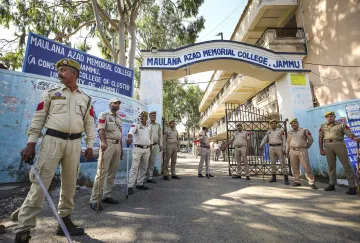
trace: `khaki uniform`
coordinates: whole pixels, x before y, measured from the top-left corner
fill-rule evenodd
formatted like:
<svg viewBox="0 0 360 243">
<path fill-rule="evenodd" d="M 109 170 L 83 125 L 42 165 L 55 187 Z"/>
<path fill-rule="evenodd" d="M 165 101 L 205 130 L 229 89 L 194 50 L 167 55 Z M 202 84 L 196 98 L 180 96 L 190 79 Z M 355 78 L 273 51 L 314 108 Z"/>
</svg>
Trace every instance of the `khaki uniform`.
<svg viewBox="0 0 360 243">
<path fill-rule="evenodd" d="M 349 183 L 349 187 L 354 188 L 355 186 L 355 176 L 349 161 L 348 154 L 344 141 L 344 135 L 347 135 L 349 137 L 353 136 L 353 134 L 349 128 L 343 123 L 335 122 L 334 124 L 330 124 L 326 123 L 321 125 L 319 132 L 319 138 L 323 139 L 325 152 L 329 168 L 329 184 L 334 185 L 336 184 L 336 157 L 338 157 L 344 168 L 344 171 Z"/>
<path fill-rule="evenodd" d="M 149 159 L 149 163 L 147 171 L 147 180 L 151 180 L 153 177 L 153 173 L 156 160 L 156 157 L 158 153 L 158 149 L 159 147 L 162 143 L 162 137 L 161 128 L 160 124 L 156 123 L 150 123 L 152 131 L 152 138 L 153 142 Z"/>
<path fill-rule="evenodd" d="M 91 104 L 91 98 L 78 88 L 73 93 L 66 85 L 61 85 L 61 87 L 45 91 L 41 99 L 33 118 L 31 126 L 28 133 L 29 137 L 28 142 L 36 142 L 40 136 L 42 128 L 52 129 L 64 133 L 78 134 L 85 131 L 85 138 L 88 148 L 92 148 L 94 141 L 94 125 L 93 110 Z M 37 162 L 34 166 L 37 170 L 47 190 L 60 162 L 61 166 L 61 185 L 60 198 L 58 206 L 58 212 L 61 217 L 65 217 L 71 214 L 74 207 L 73 197 L 75 193 L 77 175 L 78 177 L 81 148 L 81 138 L 72 140 L 68 139 L 64 139 L 48 135 L 45 135 L 42 140 L 37 158 Z M 36 217 L 40 212 L 45 195 L 31 170 L 30 175 L 30 180 L 32 184 L 29 192 L 19 211 L 18 220 L 18 224 L 14 229 L 15 233 L 22 232 L 36 226 Z"/>
<path fill-rule="evenodd" d="M 283 175 L 288 175 L 288 169 L 286 164 L 285 163 L 285 157 L 283 153 L 285 152 L 285 135 L 284 131 L 278 128 L 274 130 L 270 129 L 266 134 L 263 139 L 260 145 L 260 146 L 264 146 L 267 143 L 269 143 L 269 149 L 270 161 L 272 165 L 272 174 L 276 174 L 277 173 L 276 164 L 276 159 L 278 158 L 280 162 L 282 170 Z"/>
<path fill-rule="evenodd" d="M 205 162 L 206 170 L 206 174 L 209 174 L 210 172 L 209 164 L 210 162 L 210 150 L 209 139 L 207 135 L 204 131 L 202 131 L 199 133 L 200 147 L 200 156 L 201 156 L 199 164 L 198 173 L 199 174 L 203 173 L 202 172 L 204 162 Z"/>
<path fill-rule="evenodd" d="M 241 161 L 244 163 L 246 176 L 249 176 L 249 169 L 247 159 L 247 146 L 250 139 L 250 135 L 248 132 L 244 131 L 239 132 L 237 130 L 231 138 L 231 140 L 235 149 L 235 156 L 237 164 L 237 174 L 240 175 L 242 170 Z"/>
<path fill-rule="evenodd" d="M 305 171 L 306 178 L 308 179 L 310 185 L 314 185 L 314 178 L 312 170 L 309 159 L 308 149 L 312 144 L 314 140 L 311 134 L 307 129 L 303 128 L 298 128 L 297 130 L 293 130 L 289 131 L 286 144 L 286 150 L 290 157 L 290 161 L 293 174 L 296 183 L 300 183 L 300 162 L 303 167 Z"/>
<path fill-rule="evenodd" d="M 166 128 L 164 132 L 164 142 L 166 146 L 166 156 L 164 172 L 164 176 L 168 176 L 168 169 L 170 158 L 171 160 L 171 175 L 174 176 L 176 175 L 175 168 L 177 160 L 177 152 L 179 148 L 180 142 L 179 144 L 178 133 L 176 129 Z"/>
<path fill-rule="evenodd" d="M 98 186 L 99 180 L 103 181 L 105 177 L 103 185 L 103 199 L 110 198 L 115 177 L 118 170 L 120 159 L 122 147 L 122 134 L 121 119 L 117 114 L 115 115 L 110 111 L 100 113 L 98 121 L 98 130 L 104 129 L 107 142 L 108 146 L 104 153 L 101 149 L 101 141 L 100 143 L 98 165 L 97 174 L 96 174 L 90 199 L 90 203 L 96 202 L 98 193 Z M 103 169 L 102 174 L 100 179 L 100 165 L 103 158 Z"/>
<path fill-rule="evenodd" d="M 129 132 L 133 137 L 134 148 L 132 154 L 133 158 L 129 178 L 129 187 L 134 188 L 135 183 L 139 186 L 143 185 L 143 182 L 145 178 L 148 166 L 149 159 L 150 153 L 150 146 L 152 143 L 152 133 L 150 124 L 144 125 L 140 123 L 132 125 Z M 136 147 L 140 145 L 142 147 Z"/>
</svg>

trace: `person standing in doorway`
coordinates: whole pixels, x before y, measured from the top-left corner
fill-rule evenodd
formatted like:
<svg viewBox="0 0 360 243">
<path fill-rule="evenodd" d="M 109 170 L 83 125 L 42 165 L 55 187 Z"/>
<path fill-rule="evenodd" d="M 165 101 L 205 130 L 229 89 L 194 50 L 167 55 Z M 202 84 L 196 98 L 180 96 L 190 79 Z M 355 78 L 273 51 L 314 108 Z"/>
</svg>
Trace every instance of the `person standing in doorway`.
<svg viewBox="0 0 360 243">
<path fill-rule="evenodd" d="M 220 148 L 222 155 L 224 161 L 226 161 L 226 156 L 227 144 L 225 140 L 223 140 L 221 144 Z"/>
<path fill-rule="evenodd" d="M 158 151 L 161 152 L 162 150 L 161 143 L 162 145 L 162 135 L 161 128 L 160 124 L 156 123 L 156 111 L 149 112 L 150 116 L 150 124 L 152 132 L 152 137 L 153 143 L 151 149 L 149 160 L 149 163 L 147 171 L 147 182 L 150 183 L 156 183 L 156 182 L 153 178 L 153 173 L 156 160 L 156 157 L 158 153 Z"/>
<path fill-rule="evenodd" d="M 170 127 L 165 129 L 164 134 L 164 140 L 166 148 L 166 156 L 163 179 L 165 180 L 169 180 L 168 173 L 168 168 L 170 160 L 171 160 L 171 171 L 172 179 L 182 179 L 176 175 L 176 171 L 177 153 L 180 149 L 180 143 L 177 130 L 176 130 L 175 126 L 175 122 L 176 121 L 172 120 L 168 123 Z"/>
<path fill-rule="evenodd" d="M 133 124 L 130 129 L 126 143 L 127 147 L 134 141 L 134 146 L 132 154 L 133 159 L 130 171 L 128 189 L 128 194 L 130 195 L 134 193 L 134 189 L 135 183 L 137 189 L 143 190 L 147 190 L 150 188 L 144 185 L 143 185 L 148 167 L 149 158 L 150 154 L 150 150 L 152 142 L 152 135 L 151 126 L 148 122 L 147 124 L 148 114 L 146 111 L 142 111 L 139 116 L 139 123 Z"/>
<path fill-rule="evenodd" d="M 214 177 L 210 172 L 210 150 L 209 139 L 207 135 L 208 129 L 207 127 L 203 127 L 202 130 L 199 135 L 200 147 L 200 159 L 198 171 L 198 177 L 202 178 L 204 177 L 202 173 L 203 167 L 204 162 L 205 162 L 206 170 L 206 176 L 207 178 L 209 173 L 209 177 Z"/>
<path fill-rule="evenodd" d="M 352 132 L 349 127 L 345 124 L 335 121 L 335 112 L 331 111 L 324 114 L 327 121 L 327 123 L 322 124 L 319 131 L 319 140 L 320 154 L 326 157 L 328 163 L 329 169 L 329 185 L 325 189 L 325 191 L 334 191 L 336 182 L 336 157 L 338 157 L 340 161 L 344 168 L 344 171 L 348 181 L 349 187 L 350 187 L 346 194 L 351 195 L 357 194 L 356 190 L 355 175 L 350 164 L 347 150 L 346 146 L 344 142 L 344 135 L 348 136 L 348 137 L 356 142 L 360 141 Z"/>
<path fill-rule="evenodd" d="M 277 171 L 276 164 L 276 160 L 279 159 L 282 171 L 282 172 L 284 176 L 285 185 L 289 185 L 288 173 L 288 169 L 286 164 L 285 163 L 285 143 L 286 145 L 285 136 L 285 132 L 281 129 L 277 127 L 278 125 L 276 120 L 270 120 L 269 122 L 271 129 L 267 132 L 262 141 L 259 147 L 259 150 L 262 150 L 264 145 L 268 143 L 270 148 L 269 149 L 270 160 L 272 167 L 272 179 L 268 182 L 275 182 L 277 181 L 276 176 Z"/>
<path fill-rule="evenodd" d="M 300 162 L 303 167 L 305 171 L 306 178 L 307 178 L 312 189 L 318 189 L 314 183 L 314 178 L 309 158 L 308 150 L 314 141 L 312 136 L 309 130 L 304 128 L 299 128 L 298 120 L 295 118 L 290 121 L 292 129 L 288 134 L 286 145 L 286 155 L 290 157 L 290 161 L 293 174 L 295 181 L 293 186 L 301 186 L 300 179 Z"/>
<path fill-rule="evenodd" d="M 244 163 L 246 180 L 250 180 L 250 174 L 247 159 L 247 154 L 249 153 L 250 141 L 250 133 L 246 131 L 243 131 L 243 128 L 241 123 L 239 123 L 235 126 L 237 126 L 237 131 L 232 135 L 231 139 L 227 145 L 233 144 L 233 145 L 235 149 L 235 156 L 237 164 L 237 172 L 235 176 L 232 177 L 241 179 L 241 174 L 242 170 L 241 161 Z"/>
<path fill-rule="evenodd" d="M 84 235 L 84 229 L 77 226 L 71 221 L 71 216 L 74 206 L 74 202 L 73 198 L 75 193 L 76 183 L 80 165 L 81 143 L 82 132 L 85 132 L 86 149 L 84 156 L 86 160 L 93 158 L 94 128 L 94 113 L 91 101 L 91 97 L 84 93 L 77 85 L 77 80 L 80 70 L 80 64 L 73 60 L 65 58 L 56 63 L 56 67 L 61 84 L 60 87 L 48 90 L 43 93 L 34 115 L 28 134 L 28 142 L 25 148 L 21 152 L 21 159 L 27 163 L 34 159 L 36 142 L 41 135 L 43 127 L 47 129 L 41 143 L 35 167 L 47 191 L 60 162 L 61 168 L 61 183 L 60 198 L 58 208 L 58 212 L 71 236 Z M 44 192 L 41 187 L 32 170 L 29 177 L 32 184 L 28 194 L 18 213 L 18 225 L 14 228 L 15 238 L 14 242 L 28 242 L 30 238 L 30 229 L 36 226 L 36 218 L 41 210 L 45 196 Z M 64 235 L 62 228 L 58 225 L 56 235 Z"/>
<path fill-rule="evenodd" d="M 111 194 L 116 174 L 118 170 L 119 164 L 123 154 L 122 145 L 122 131 L 121 120 L 117 112 L 120 108 L 121 101 L 117 98 L 111 98 L 109 101 L 109 111 L 100 113 L 98 121 L 98 130 L 100 138 L 100 147 L 97 172 L 95 177 L 90 200 L 90 208 L 96 211 L 97 209 L 97 200 L 102 191 L 98 192 L 98 183 L 101 183 L 103 191 L 102 200 L 103 203 L 114 204 L 119 204 L 118 200 L 113 199 Z M 99 207 L 99 211 L 104 210 L 100 203 Z M 103 168 L 100 179 L 100 173 L 101 165 Z"/>
<path fill-rule="evenodd" d="M 218 161 L 220 154 L 220 145 L 217 140 L 214 144 L 214 160 L 217 161 Z"/>
</svg>

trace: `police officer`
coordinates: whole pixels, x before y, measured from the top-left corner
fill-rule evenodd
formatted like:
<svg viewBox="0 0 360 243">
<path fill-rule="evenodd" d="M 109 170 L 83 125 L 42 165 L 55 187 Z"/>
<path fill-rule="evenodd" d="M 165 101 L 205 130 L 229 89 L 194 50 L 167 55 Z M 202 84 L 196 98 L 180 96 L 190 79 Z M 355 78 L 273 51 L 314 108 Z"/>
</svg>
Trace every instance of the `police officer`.
<svg viewBox="0 0 360 243">
<path fill-rule="evenodd" d="M 336 178 L 336 157 L 338 157 L 344 168 L 344 171 L 348 181 L 350 189 L 345 193 L 349 195 L 356 195 L 355 175 L 353 171 L 349 161 L 348 154 L 344 141 L 344 135 L 346 135 L 350 138 L 354 140 L 355 142 L 359 142 L 359 138 L 354 135 L 346 124 L 340 123 L 335 121 L 335 113 L 331 111 L 324 114 L 328 122 L 321 125 L 319 132 L 319 138 L 320 154 L 324 156 L 325 155 L 328 163 L 329 171 L 329 186 L 325 188 L 325 191 L 331 191 L 335 190 Z"/>
<path fill-rule="evenodd" d="M 246 131 L 243 131 L 243 128 L 241 123 L 239 123 L 235 126 L 237 126 L 237 130 L 233 135 L 227 145 L 228 146 L 232 143 L 235 148 L 235 156 L 237 164 L 237 174 L 232 177 L 235 178 L 241 178 L 241 170 L 242 172 L 241 160 L 242 160 L 245 166 L 245 170 L 246 180 L 250 180 L 250 176 L 248 164 L 247 159 L 247 154 L 249 153 L 250 141 L 250 133 Z"/>
<path fill-rule="evenodd" d="M 28 132 L 28 141 L 27 145 L 20 153 L 23 161 L 27 162 L 35 157 L 35 147 L 37 140 L 41 135 L 41 132 L 44 126 L 47 130 L 42 140 L 35 167 L 39 174 L 41 179 L 47 190 L 57 169 L 59 161 L 61 165 L 61 184 L 60 197 L 58 207 L 59 214 L 68 230 L 71 236 L 84 234 L 84 229 L 73 224 L 71 220 L 71 214 L 74 207 L 74 203 L 73 199 L 76 187 L 76 181 L 79 169 L 81 149 L 81 142 L 82 132 L 85 131 L 85 139 L 87 146 L 84 156 L 86 160 L 93 157 L 94 129 L 94 114 L 91 102 L 91 98 L 82 91 L 77 85 L 77 80 L 80 70 L 80 65 L 76 61 L 69 59 L 62 59 L 56 63 L 61 86 L 44 92 L 38 105 Z M 18 225 L 13 229 L 16 234 L 15 242 L 28 242 L 30 235 L 30 229 L 36 226 L 36 217 L 40 212 L 45 197 L 44 193 L 31 170 L 30 175 L 30 179 L 32 183 L 30 190 L 18 213 Z M 57 231 L 57 235 L 65 235 L 59 224 Z"/>
<path fill-rule="evenodd" d="M 134 146 L 132 154 L 133 159 L 130 171 L 129 179 L 129 183 L 128 194 L 130 195 L 134 193 L 133 188 L 135 184 L 137 189 L 146 190 L 150 189 L 143 184 L 147 171 L 150 153 L 150 149 L 152 142 L 152 134 L 151 127 L 149 123 L 147 123 L 148 115 L 147 111 L 140 112 L 139 118 L 140 122 L 132 125 L 128 134 L 128 138 L 126 142 L 127 146 L 134 142 Z"/>
<path fill-rule="evenodd" d="M 98 183 L 104 181 L 103 188 L 102 203 L 117 204 L 120 202 L 112 198 L 111 194 L 114 181 L 119 165 L 120 159 L 123 153 L 122 146 L 122 133 L 121 120 L 117 112 L 120 108 L 121 101 L 116 98 L 111 98 L 109 101 L 109 111 L 100 113 L 98 120 L 98 130 L 100 138 L 100 147 L 97 173 L 95 177 L 92 192 L 90 199 L 90 208 L 97 211 L 97 198 L 100 193 L 98 190 Z M 103 168 L 100 179 L 100 166 L 104 167 Z M 99 206 L 99 211 L 103 210 L 101 203 Z"/>
<path fill-rule="evenodd" d="M 204 177 L 202 173 L 203 165 L 205 161 L 206 171 L 206 176 L 207 178 L 209 173 L 209 177 L 214 177 L 210 172 L 210 164 L 209 166 L 210 160 L 210 150 L 209 139 L 207 135 L 208 129 L 207 127 L 203 127 L 201 132 L 199 133 L 200 149 L 200 159 L 198 171 L 198 177 Z"/>
<path fill-rule="evenodd" d="M 267 132 L 262 141 L 259 147 L 260 150 L 262 150 L 264 145 L 267 143 L 269 144 L 269 151 L 270 159 L 272 167 L 272 179 L 268 182 L 275 182 L 277 181 L 276 176 L 277 169 L 276 168 L 276 161 L 277 157 L 279 159 L 284 177 L 285 185 L 289 185 L 288 175 L 288 171 L 287 167 L 285 163 L 285 145 L 286 143 L 285 138 L 285 134 L 283 130 L 277 127 L 277 121 L 275 120 L 270 120 L 269 122 L 271 129 Z"/>
<path fill-rule="evenodd" d="M 152 137 L 153 143 L 151 149 L 149 160 L 149 163 L 147 171 L 147 182 L 150 183 L 156 183 L 156 182 L 153 178 L 153 173 L 156 160 L 156 157 L 158 153 L 158 147 L 160 153 L 162 150 L 161 143 L 162 145 L 162 135 L 161 128 L 160 124 L 156 123 L 156 111 L 153 111 L 149 113 L 150 115 L 150 124 L 152 132 Z"/>
<path fill-rule="evenodd" d="M 301 186 L 300 179 L 300 162 L 303 167 L 305 171 L 306 178 L 307 178 L 312 189 L 318 189 L 314 183 L 314 178 L 312 170 L 309 159 L 308 149 L 312 144 L 314 140 L 309 130 L 305 128 L 299 128 L 298 120 L 295 118 L 290 121 L 291 128 L 293 129 L 289 131 L 286 144 L 286 155 L 290 157 L 290 161 L 293 174 L 295 181 L 293 186 Z"/>
<path fill-rule="evenodd" d="M 177 152 L 179 152 L 180 148 L 180 144 L 178 136 L 178 133 L 175 127 L 175 122 L 176 121 L 172 120 L 169 123 L 170 127 L 165 129 L 164 134 L 164 141 L 166 148 L 166 156 L 164 170 L 164 175 L 163 179 L 165 180 L 169 180 L 168 175 L 168 170 L 169 162 L 171 159 L 171 171 L 172 179 L 182 179 L 176 175 L 175 168 L 177 160 Z"/>
</svg>

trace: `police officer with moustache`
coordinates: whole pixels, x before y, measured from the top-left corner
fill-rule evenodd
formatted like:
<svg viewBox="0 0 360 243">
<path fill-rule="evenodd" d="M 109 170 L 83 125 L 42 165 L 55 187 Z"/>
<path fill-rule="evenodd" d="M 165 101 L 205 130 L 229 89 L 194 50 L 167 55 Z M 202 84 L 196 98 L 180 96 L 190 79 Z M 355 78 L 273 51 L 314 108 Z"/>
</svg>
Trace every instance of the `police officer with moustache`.
<svg viewBox="0 0 360 243">
<path fill-rule="evenodd" d="M 178 133 L 175 127 L 175 121 L 173 120 L 169 122 L 170 127 L 165 129 L 164 134 L 164 140 L 166 148 L 166 157 L 164 169 L 164 175 L 163 179 L 165 180 L 169 180 L 168 175 L 168 170 L 169 162 L 171 159 L 171 171 L 172 179 L 181 179 L 181 178 L 177 176 L 175 170 L 177 159 L 177 153 L 180 149 L 180 144 L 179 140 Z"/>
<path fill-rule="evenodd" d="M 156 183 L 156 182 L 153 178 L 153 173 L 156 160 L 156 158 L 158 151 L 158 147 L 160 153 L 162 150 L 161 143 L 162 145 L 162 135 L 161 128 L 160 124 L 156 123 L 156 111 L 153 111 L 149 113 L 150 115 L 150 124 L 152 131 L 152 135 L 153 143 L 151 149 L 149 160 L 149 163 L 147 171 L 147 182 L 150 183 Z"/>
<path fill-rule="evenodd" d="M 81 148 L 81 142 L 82 132 L 85 131 L 85 139 L 87 146 L 84 156 L 86 160 L 93 157 L 94 130 L 94 114 L 91 102 L 91 98 L 82 91 L 77 85 L 77 80 L 80 70 L 80 64 L 71 59 L 62 59 L 56 63 L 59 78 L 62 83 L 60 87 L 48 90 L 44 92 L 38 105 L 28 132 L 28 141 L 27 145 L 21 152 L 22 161 L 28 162 L 35 157 L 35 147 L 37 140 L 41 135 L 43 127 L 47 128 L 46 133 L 42 140 L 36 163 L 34 166 L 38 172 L 47 190 L 57 169 L 59 162 L 61 166 L 61 183 L 60 198 L 58 208 L 58 212 L 70 234 L 73 236 L 84 234 L 84 229 L 77 226 L 71 221 L 71 214 L 74 207 L 74 203 L 73 198 L 75 193 L 77 176 L 79 171 Z M 45 195 L 34 175 L 32 171 L 30 173 L 30 179 L 32 183 L 30 190 L 18 213 L 18 225 L 13 229 L 16 234 L 14 242 L 29 242 L 31 228 L 35 227 L 36 223 L 36 217 L 40 212 L 44 199 Z M 59 224 L 57 231 L 57 235 L 65 235 Z"/>
<path fill-rule="evenodd" d="M 206 176 L 207 178 L 209 173 L 209 177 L 214 177 L 210 172 L 210 164 L 209 166 L 210 160 L 210 150 L 209 139 L 207 135 L 208 129 L 207 127 L 203 127 L 202 130 L 199 135 L 200 147 L 200 159 L 198 171 L 198 177 L 202 178 L 204 177 L 202 173 L 203 167 L 204 162 L 205 162 L 206 170 Z"/>
<path fill-rule="evenodd" d="M 295 118 L 290 121 L 292 129 L 288 134 L 286 145 L 286 155 L 290 157 L 290 161 L 293 174 L 295 181 L 293 186 L 301 186 L 300 179 L 300 162 L 303 167 L 305 171 L 306 178 L 307 178 L 312 189 L 318 189 L 314 183 L 314 178 L 311 166 L 310 165 L 308 150 L 314 141 L 312 136 L 309 130 L 305 128 L 299 128 L 298 120 Z"/>
<path fill-rule="evenodd" d="M 336 157 L 338 157 L 344 168 L 344 171 L 348 181 L 350 189 L 345 194 L 352 195 L 357 194 L 356 190 L 355 179 L 355 175 L 350 164 L 348 154 L 344 140 L 344 134 L 356 142 L 360 141 L 352 132 L 349 127 L 345 124 L 335 121 L 335 112 L 331 111 L 324 114 L 327 121 L 327 123 L 322 124 L 319 131 L 319 140 L 320 154 L 324 156 L 325 155 L 328 163 L 329 171 L 329 186 L 325 188 L 325 191 L 331 191 L 335 190 L 336 178 Z"/>
<path fill-rule="evenodd" d="M 134 193 L 134 189 L 133 188 L 136 183 L 136 188 L 142 190 L 148 190 L 149 188 L 143 184 L 147 171 L 150 153 L 151 145 L 153 143 L 152 136 L 151 126 L 148 122 L 147 124 L 148 114 L 146 111 L 140 112 L 139 118 L 140 122 L 132 125 L 128 134 L 128 138 L 126 142 L 127 146 L 134 142 L 134 146 L 132 154 L 133 159 L 130 171 L 129 179 L 129 183 L 128 194 L 130 195 Z"/>
<path fill-rule="evenodd" d="M 288 178 L 288 171 L 287 167 L 285 163 L 285 143 L 286 145 L 285 136 L 285 132 L 281 129 L 277 127 L 277 121 L 275 120 L 270 120 L 269 122 L 271 129 L 267 132 L 262 141 L 259 147 L 260 150 L 262 150 L 264 145 L 267 143 L 269 144 L 269 151 L 270 159 L 272 167 L 272 179 L 268 182 L 275 182 L 277 181 L 276 176 L 277 169 L 276 168 L 276 161 L 277 157 L 279 159 L 284 177 L 285 185 L 289 185 L 290 184 Z"/>
<path fill-rule="evenodd" d="M 235 126 L 237 126 L 237 130 L 233 135 L 227 145 L 228 146 L 232 143 L 235 148 L 235 156 L 237 164 L 237 175 L 233 176 L 233 178 L 240 178 L 241 180 L 241 170 L 242 172 L 241 160 L 242 160 L 245 166 L 245 170 L 246 180 L 250 180 L 250 176 L 248 164 L 247 159 L 247 154 L 249 153 L 250 143 L 250 133 L 242 130 L 243 128 L 241 123 L 239 123 Z"/>
<path fill-rule="evenodd" d="M 109 101 L 109 111 L 100 113 L 98 120 L 98 130 L 101 142 L 100 143 L 100 150 L 99 154 L 97 174 L 96 174 L 90 199 L 90 208 L 96 211 L 97 209 L 97 198 L 100 193 L 98 190 L 98 183 L 104 181 L 103 188 L 102 203 L 117 204 L 120 202 L 112 198 L 111 193 L 118 167 L 123 154 L 122 145 L 122 133 L 121 120 L 117 112 L 120 108 L 121 101 L 116 98 L 111 98 Z M 100 179 L 100 166 L 104 167 Z M 101 203 L 99 206 L 99 211 L 103 210 Z"/>
</svg>

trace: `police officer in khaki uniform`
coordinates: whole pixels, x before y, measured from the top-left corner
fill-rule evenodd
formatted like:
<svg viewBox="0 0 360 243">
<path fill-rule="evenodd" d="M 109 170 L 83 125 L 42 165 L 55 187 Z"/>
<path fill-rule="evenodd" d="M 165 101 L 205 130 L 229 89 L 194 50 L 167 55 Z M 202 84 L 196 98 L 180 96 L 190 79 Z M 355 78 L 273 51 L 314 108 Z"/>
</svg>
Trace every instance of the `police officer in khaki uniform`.
<svg viewBox="0 0 360 243">
<path fill-rule="evenodd" d="M 127 146 L 134 142 L 134 146 L 132 154 L 133 159 L 130 171 L 128 189 L 129 196 L 134 193 L 133 187 L 136 183 L 136 189 L 144 190 L 148 190 L 149 188 L 143 184 L 147 171 L 152 141 L 152 134 L 151 127 L 149 123 L 147 123 L 148 115 L 147 111 L 140 112 L 139 118 L 140 122 L 132 125 L 128 134 L 128 138 L 126 142 Z"/>
<path fill-rule="evenodd" d="M 349 161 L 348 154 L 344 141 L 344 135 L 346 135 L 350 138 L 354 140 L 355 142 L 359 142 L 359 138 L 354 135 L 346 124 L 340 123 L 335 121 L 335 113 L 331 111 L 324 114 L 328 122 L 321 125 L 319 132 L 319 138 L 320 154 L 324 156 L 325 155 L 328 163 L 329 171 L 329 186 L 325 188 L 325 191 L 331 191 L 335 190 L 336 178 L 336 157 L 338 157 L 344 168 L 344 171 L 348 181 L 350 189 L 345 193 L 349 195 L 356 195 L 355 175 L 353 171 Z"/>
<path fill-rule="evenodd" d="M 305 171 L 306 178 L 307 178 L 312 189 L 318 189 L 314 183 L 314 178 L 312 170 L 309 159 L 308 149 L 312 144 L 314 140 L 309 130 L 305 128 L 299 128 L 298 120 L 295 118 L 290 121 L 291 128 L 293 129 L 289 131 L 286 144 L 286 155 L 290 157 L 290 161 L 293 174 L 295 181 L 293 186 L 301 186 L 300 179 L 300 162 L 303 167 Z"/>
<path fill-rule="evenodd" d="M 235 178 L 240 178 L 241 180 L 241 172 L 242 170 L 241 161 L 243 162 L 245 166 L 245 170 L 246 180 L 250 180 L 250 176 L 248 164 L 247 159 L 247 154 L 249 153 L 250 141 L 250 136 L 249 132 L 241 130 L 243 129 L 243 128 L 241 123 L 237 123 L 237 130 L 233 135 L 227 145 L 233 144 L 233 145 L 235 149 L 235 156 L 237 164 L 237 174 L 232 177 Z"/>
<path fill-rule="evenodd" d="M 202 173 L 203 167 L 204 162 L 205 162 L 206 172 L 206 176 L 207 178 L 209 173 L 209 177 L 214 177 L 210 172 L 210 150 L 209 139 L 207 135 L 208 129 L 207 127 L 203 127 L 201 133 L 200 131 L 199 136 L 198 138 L 200 142 L 200 159 L 198 171 L 198 177 L 202 178 L 204 177 Z"/>
<path fill-rule="evenodd" d="M 117 112 L 120 108 L 121 101 L 116 98 L 111 98 L 109 101 L 109 111 L 100 113 L 98 120 L 98 130 L 100 138 L 100 147 L 97 173 L 95 177 L 92 192 L 90 199 L 90 208 L 96 211 L 97 209 L 97 199 L 101 192 L 98 191 L 98 186 L 99 180 L 104 182 L 102 185 L 103 190 L 102 203 L 117 204 L 120 202 L 112 198 L 111 193 L 117 171 L 118 171 L 119 163 L 123 153 L 122 148 L 122 133 L 121 120 Z M 100 166 L 104 167 L 103 168 L 100 179 Z M 101 204 L 99 204 L 99 211 L 103 210 Z"/>
<path fill-rule="evenodd" d="M 152 131 L 152 138 L 153 142 L 149 159 L 149 163 L 147 171 L 147 182 L 150 183 L 156 183 L 156 182 L 153 178 L 153 173 L 156 160 L 156 157 L 158 153 L 158 147 L 160 153 L 162 150 L 161 143 L 162 145 L 162 135 L 161 128 L 160 124 L 156 123 L 156 111 L 153 111 L 149 113 L 150 115 L 150 124 Z"/>
<path fill-rule="evenodd" d="M 164 175 L 163 179 L 165 180 L 169 180 L 168 175 L 168 170 L 169 162 L 171 159 L 171 171 L 172 179 L 182 179 L 176 175 L 175 168 L 177 160 L 177 153 L 180 149 L 180 144 L 178 136 L 178 133 L 175 127 L 175 121 L 173 120 L 169 122 L 170 127 L 165 129 L 164 134 L 164 141 L 166 148 L 166 156 L 164 170 Z"/>
<path fill-rule="evenodd" d="M 59 214 L 68 230 L 71 235 L 80 235 L 84 234 L 84 229 L 78 227 L 72 223 L 70 216 L 74 207 L 74 203 L 73 199 L 76 187 L 76 181 L 79 170 L 82 132 L 86 134 L 85 140 L 87 145 L 84 156 L 86 160 L 93 157 L 94 129 L 94 114 L 91 102 L 91 98 L 82 91 L 77 85 L 77 80 L 80 70 L 80 66 L 76 61 L 69 59 L 62 59 L 55 64 L 58 71 L 58 76 L 62 84 L 59 88 L 50 89 L 44 92 L 38 105 L 28 132 L 29 139 L 27 145 L 21 152 L 22 159 L 26 162 L 35 157 L 35 147 L 37 140 L 41 135 L 43 127 L 47 129 L 46 134 L 42 139 L 35 166 L 46 188 L 48 188 L 58 167 L 59 161 L 61 166 L 61 188 L 58 209 Z M 40 211 L 45 197 L 44 193 L 31 170 L 30 175 L 30 179 L 32 183 L 30 190 L 18 213 L 18 225 L 13 229 L 16 234 L 15 242 L 28 242 L 30 235 L 30 229 L 36 226 L 36 218 Z M 57 231 L 57 235 L 65 235 L 59 224 Z"/>
<path fill-rule="evenodd" d="M 277 121 L 275 120 L 270 120 L 269 122 L 271 129 L 267 132 L 262 141 L 259 147 L 260 150 L 262 150 L 264 145 L 267 143 L 269 144 L 269 151 L 270 159 L 272 166 L 272 179 L 268 182 L 276 182 L 276 171 L 277 173 L 276 165 L 276 161 L 277 157 L 279 159 L 284 177 L 285 185 L 289 185 L 287 164 L 286 166 L 285 161 L 285 143 L 286 145 L 285 136 L 285 132 L 281 129 L 277 127 Z"/>
</svg>

